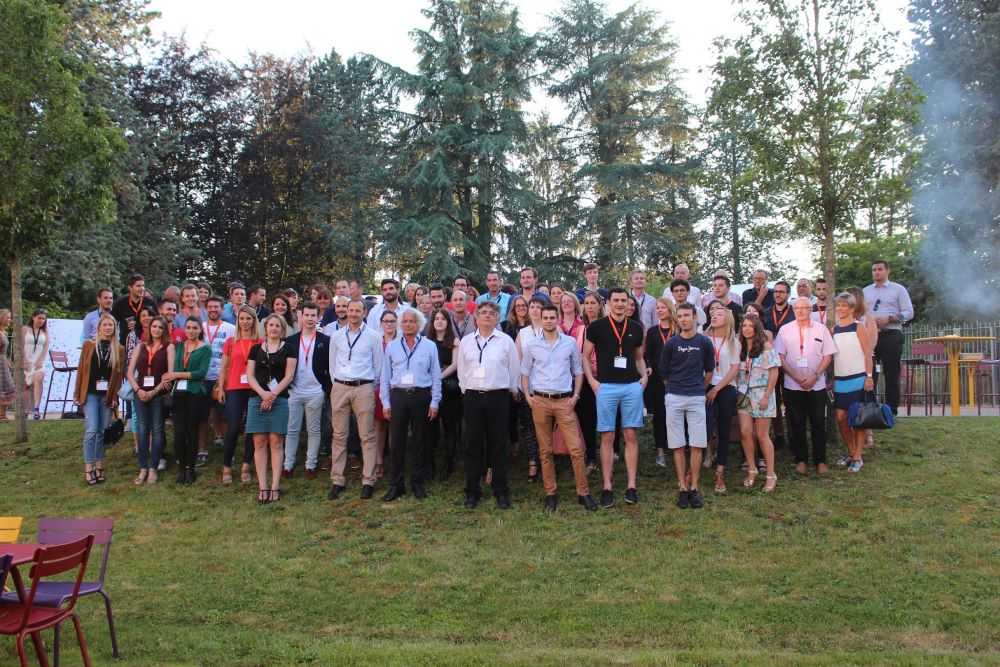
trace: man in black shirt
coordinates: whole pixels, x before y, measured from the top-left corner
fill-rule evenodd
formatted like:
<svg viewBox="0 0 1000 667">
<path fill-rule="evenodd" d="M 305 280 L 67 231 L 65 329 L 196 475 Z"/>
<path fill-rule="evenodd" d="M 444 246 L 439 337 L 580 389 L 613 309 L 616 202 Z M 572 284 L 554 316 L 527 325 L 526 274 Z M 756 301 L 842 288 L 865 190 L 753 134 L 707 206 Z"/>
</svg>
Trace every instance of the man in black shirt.
<svg viewBox="0 0 1000 667">
<path fill-rule="evenodd" d="M 729 297 L 731 285 L 730 277 L 723 275 L 718 275 L 713 278 L 713 297 L 723 303 L 732 312 L 737 328 L 743 317 L 743 308 Z"/>
<path fill-rule="evenodd" d="M 587 329 L 583 353 L 583 359 L 590 359 L 592 353 L 596 352 L 597 367 L 596 378 L 590 363 L 584 363 L 584 374 L 596 397 L 598 418 L 597 429 L 601 434 L 601 462 L 603 481 L 602 504 L 606 509 L 614 506 L 611 480 L 613 467 L 613 446 L 617 413 L 621 409 L 627 477 L 626 503 L 633 504 L 637 502 L 636 477 L 638 458 L 637 430 L 643 426 L 643 394 L 647 379 L 643 350 L 645 329 L 641 324 L 624 316 L 629 295 L 623 288 L 617 287 L 609 291 L 610 316 L 594 321 Z"/>
<path fill-rule="evenodd" d="M 753 287 L 749 288 L 741 294 L 742 304 L 745 309 L 750 302 L 755 302 L 762 306 L 765 310 L 774 306 L 774 300 L 773 291 L 767 287 L 768 275 L 767 271 L 758 268 L 753 275 Z"/>
<path fill-rule="evenodd" d="M 142 330 L 138 316 L 142 309 L 148 306 L 156 308 L 156 303 L 148 297 L 144 296 L 145 290 L 145 281 L 142 275 L 137 273 L 130 275 L 127 282 L 128 293 L 116 301 L 112 306 L 111 313 L 118 323 L 119 342 L 124 345 L 129 332 L 133 330 L 137 330 L 137 335 L 142 335 Z"/>
<path fill-rule="evenodd" d="M 791 286 L 787 281 L 778 280 L 773 289 L 774 306 L 765 311 L 763 322 L 764 328 L 776 338 L 779 329 L 795 322 L 795 317 L 788 300 L 790 296 Z M 775 431 L 774 445 L 776 449 L 783 447 L 785 443 L 785 430 L 782 415 L 783 400 L 782 389 L 784 377 L 783 369 L 779 369 L 779 376 L 774 394 L 776 411 L 776 415 L 773 423 Z"/>
</svg>

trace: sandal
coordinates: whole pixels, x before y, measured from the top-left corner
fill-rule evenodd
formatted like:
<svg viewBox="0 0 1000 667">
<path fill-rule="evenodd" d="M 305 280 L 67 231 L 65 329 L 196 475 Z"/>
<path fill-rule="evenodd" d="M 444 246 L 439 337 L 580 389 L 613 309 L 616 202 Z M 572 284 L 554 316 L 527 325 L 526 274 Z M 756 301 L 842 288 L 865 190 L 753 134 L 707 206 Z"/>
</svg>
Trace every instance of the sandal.
<svg viewBox="0 0 1000 667">
<path fill-rule="evenodd" d="M 778 479 L 776 473 L 771 475 L 764 475 L 767 481 L 763 487 L 763 491 L 768 493 L 772 493 L 775 489 Z"/>
<path fill-rule="evenodd" d="M 233 479 L 231 469 L 225 468 L 222 473 L 222 482 L 225 486 L 233 483 Z"/>
<path fill-rule="evenodd" d="M 280 489 L 270 489 L 270 502 L 276 502 L 280 501 L 281 497 L 281 493 Z"/>
<path fill-rule="evenodd" d="M 156 484 L 158 480 L 158 473 L 156 469 L 150 468 L 146 482 L 149 485 Z"/>
<path fill-rule="evenodd" d="M 597 468 L 597 466 L 595 462 L 591 462 L 587 464 L 586 469 L 586 475 L 588 476 L 592 474 Z"/>
<path fill-rule="evenodd" d="M 241 483 L 248 483 L 252 482 L 252 476 L 250 472 L 249 467 L 245 465 L 241 471 Z"/>
<path fill-rule="evenodd" d="M 95 474 L 96 479 L 98 483 L 103 483 L 106 479 L 102 468 L 96 468 L 92 470 Z"/>
<path fill-rule="evenodd" d="M 724 478 L 724 471 L 716 471 L 714 489 L 715 493 L 725 493 L 727 489 Z"/>
<path fill-rule="evenodd" d="M 141 469 L 138 474 L 134 481 L 135 485 L 139 486 L 140 485 L 144 484 L 146 480 L 149 472 L 145 469 Z"/>
<path fill-rule="evenodd" d="M 527 478 L 527 483 L 536 483 L 538 476 L 538 466 L 536 461 L 530 461 L 529 464 L 529 470 Z"/>
<path fill-rule="evenodd" d="M 268 489 L 259 489 L 259 492 L 257 501 L 259 505 L 264 505 L 270 502 L 271 495 L 271 491 Z"/>
<path fill-rule="evenodd" d="M 749 470 L 748 469 L 747 476 L 743 483 L 744 487 L 748 489 L 752 488 L 755 484 L 756 479 L 759 473 L 757 469 Z"/>
<path fill-rule="evenodd" d="M 88 486 L 93 486 L 98 484 L 99 482 L 96 475 L 96 470 L 91 470 L 89 471 L 85 471 L 85 481 Z"/>
</svg>

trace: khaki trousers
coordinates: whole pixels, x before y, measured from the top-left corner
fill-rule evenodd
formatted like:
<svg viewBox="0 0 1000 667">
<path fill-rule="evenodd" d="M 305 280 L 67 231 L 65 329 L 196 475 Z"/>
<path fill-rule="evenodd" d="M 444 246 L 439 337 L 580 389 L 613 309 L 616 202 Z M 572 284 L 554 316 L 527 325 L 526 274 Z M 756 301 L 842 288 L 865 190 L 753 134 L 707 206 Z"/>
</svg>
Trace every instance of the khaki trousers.
<svg viewBox="0 0 1000 667">
<path fill-rule="evenodd" d="M 557 423 L 569 450 L 575 477 L 577 494 L 581 496 L 590 494 L 586 476 L 583 452 L 581 446 L 579 425 L 576 414 L 568 399 L 552 399 L 536 396 L 531 411 L 537 437 L 541 462 L 541 471 L 546 495 L 554 495 L 557 490 L 555 468 L 552 447 L 554 425 Z"/>
<path fill-rule="evenodd" d="M 364 384 L 354 387 L 334 382 L 331 391 L 331 417 L 333 429 L 331 484 L 345 486 L 346 480 L 344 474 L 347 457 L 347 443 L 350 414 L 352 410 L 355 415 L 362 447 L 362 483 L 374 486 L 377 449 L 374 427 L 375 393 L 375 383 Z"/>
</svg>

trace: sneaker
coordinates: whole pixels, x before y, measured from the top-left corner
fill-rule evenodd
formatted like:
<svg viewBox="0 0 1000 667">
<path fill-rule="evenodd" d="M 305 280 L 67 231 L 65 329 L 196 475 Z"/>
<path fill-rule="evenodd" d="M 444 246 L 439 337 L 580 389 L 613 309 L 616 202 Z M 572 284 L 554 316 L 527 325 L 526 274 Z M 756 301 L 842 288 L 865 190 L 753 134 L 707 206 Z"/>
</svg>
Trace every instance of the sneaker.
<svg viewBox="0 0 1000 667">
<path fill-rule="evenodd" d="M 209 455 L 207 451 L 205 452 L 199 452 L 196 457 L 196 467 L 202 467 L 207 463 L 209 459 Z"/>
<path fill-rule="evenodd" d="M 837 460 L 837 464 L 841 466 L 848 466 L 853 460 L 848 456 L 840 456 Z"/>
<path fill-rule="evenodd" d="M 714 463 L 714 459 L 712 455 L 706 451 L 705 455 L 703 459 L 702 467 L 705 469 L 710 469 Z"/>
<path fill-rule="evenodd" d="M 857 473 L 861 471 L 864 465 L 862 461 L 858 460 L 853 460 L 847 468 L 848 472 Z"/>
<path fill-rule="evenodd" d="M 636 504 L 639 500 L 636 488 L 628 488 L 625 493 L 625 502 L 629 504 Z"/>
<path fill-rule="evenodd" d="M 614 501 L 613 494 L 611 490 L 603 490 L 601 497 L 601 505 L 606 509 L 612 508 L 614 505 Z"/>
<path fill-rule="evenodd" d="M 613 459 L 616 463 L 620 461 L 620 457 L 618 453 L 616 453 L 613 455 Z"/>
<path fill-rule="evenodd" d="M 161 458 L 158 463 L 157 470 L 162 471 L 166 469 L 167 467 L 167 462 L 165 459 Z"/>
<path fill-rule="evenodd" d="M 695 509 L 702 508 L 703 504 L 700 494 L 698 489 L 692 489 L 688 494 L 688 498 L 690 505 L 690 507 Z"/>
<path fill-rule="evenodd" d="M 678 495 L 677 506 L 683 510 L 689 508 L 689 492 L 685 490 L 681 490 Z"/>
<path fill-rule="evenodd" d="M 219 448 L 224 448 L 224 439 L 220 437 L 216 437 L 214 441 L 214 444 Z"/>
<path fill-rule="evenodd" d="M 666 459 L 665 454 L 658 454 L 656 457 L 656 465 L 660 467 L 666 467 Z"/>
</svg>

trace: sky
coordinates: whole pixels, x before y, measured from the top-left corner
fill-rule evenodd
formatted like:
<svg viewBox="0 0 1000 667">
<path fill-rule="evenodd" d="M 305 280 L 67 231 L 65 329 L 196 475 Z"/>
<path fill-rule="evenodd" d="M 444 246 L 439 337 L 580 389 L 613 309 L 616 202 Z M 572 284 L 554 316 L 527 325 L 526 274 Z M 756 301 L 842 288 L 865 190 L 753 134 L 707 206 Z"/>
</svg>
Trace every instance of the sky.
<svg viewBox="0 0 1000 667">
<path fill-rule="evenodd" d="M 155 34 L 186 35 L 190 45 L 204 42 L 226 59 L 242 62 L 249 51 L 266 52 L 286 57 L 305 52 L 321 56 L 335 48 L 343 58 L 363 51 L 412 72 L 417 62 L 409 32 L 415 28 L 426 28 L 428 24 L 420 10 L 427 4 L 421 0 L 281 0 L 153 0 L 150 7 L 163 15 L 152 26 Z M 644 6 L 656 10 L 671 26 L 671 33 L 678 42 L 677 65 L 681 71 L 680 82 L 690 101 L 699 105 L 705 102 L 709 81 L 709 68 L 716 58 L 712 41 L 719 36 L 734 37 L 741 30 L 735 20 L 737 6 L 733 0 L 699 0 L 693 3 L 674 0 L 645 0 Z M 536 32 L 545 26 L 547 17 L 558 12 L 562 0 L 510 0 L 510 4 L 518 8 L 526 32 Z M 906 0 L 877 0 L 883 21 L 888 28 L 901 32 L 900 48 L 909 42 L 905 12 Z M 609 10 L 616 13 L 634 3 L 628 0 L 606 0 Z"/>
</svg>

